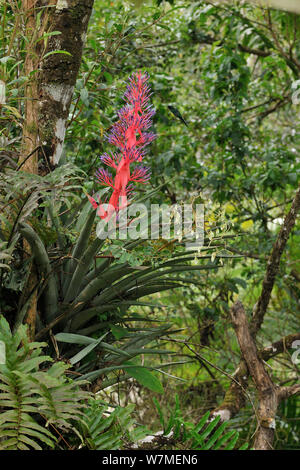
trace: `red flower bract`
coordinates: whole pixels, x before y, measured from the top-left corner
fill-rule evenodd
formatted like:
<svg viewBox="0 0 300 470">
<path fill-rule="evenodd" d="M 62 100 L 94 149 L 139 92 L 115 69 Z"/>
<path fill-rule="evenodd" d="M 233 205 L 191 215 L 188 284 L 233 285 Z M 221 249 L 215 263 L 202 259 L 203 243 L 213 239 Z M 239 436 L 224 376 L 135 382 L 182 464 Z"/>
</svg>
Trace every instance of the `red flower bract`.
<svg viewBox="0 0 300 470">
<path fill-rule="evenodd" d="M 132 74 L 129 80 L 126 91 L 124 95 L 125 105 L 118 113 L 119 120 L 112 127 L 108 139 L 109 143 L 117 147 L 118 153 L 105 154 L 100 157 L 102 162 L 117 171 L 114 180 L 109 172 L 103 169 L 97 169 L 96 176 L 100 184 L 111 187 L 113 191 L 108 203 L 110 207 L 105 211 L 100 199 L 99 204 L 92 198 L 88 196 L 91 203 L 94 209 L 98 209 L 97 214 L 102 219 L 109 220 L 115 211 L 116 214 L 122 208 L 126 207 L 128 203 L 127 199 L 132 190 L 132 186 L 129 182 L 142 183 L 146 183 L 150 177 L 150 173 L 149 169 L 143 166 L 137 166 L 131 171 L 130 165 L 136 162 L 141 162 L 145 154 L 145 147 L 157 137 L 151 132 L 145 132 L 152 126 L 152 117 L 155 112 L 154 108 L 149 104 L 150 94 L 150 88 L 147 82 L 149 78 L 149 74 L 138 71 Z M 120 197 L 122 201 L 120 208 Z"/>
</svg>

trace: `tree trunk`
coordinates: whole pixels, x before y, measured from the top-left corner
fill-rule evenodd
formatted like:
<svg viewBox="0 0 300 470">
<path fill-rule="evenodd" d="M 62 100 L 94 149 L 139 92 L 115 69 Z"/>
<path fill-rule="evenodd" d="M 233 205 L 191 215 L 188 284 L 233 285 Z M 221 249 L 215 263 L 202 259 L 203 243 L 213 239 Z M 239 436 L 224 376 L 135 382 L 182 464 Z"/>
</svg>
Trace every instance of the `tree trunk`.
<svg viewBox="0 0 300 470">
<path fill-rule="evenodd" d="M 25 33 L 27 40 L 26 59 L 25 57 L 24 71 L 25 75 L 28 79 L 25 89 L 25 111 L 20 162 L 22 165 L 22 170 L 30 173 L 37 174 L 38 170 L 38 159 L 37 148 L 39 139 L 37 125 L 37 81 L 36 72 L 38 63 L 35 50 L 34 42 L 36 38 L 35 0 L 23 0 L 22 4 L 25 20 Z M 28 326 L 28 336 L 29 340 L 33 341 L 35 334 L 35 329 L 37 310 L 37 291 L 35 287 L 38 281 L 35 266 L 31 262 L 30 273 L 25 288 L 25 298 L 30 299 L 25 317 L 25 322 Z M 31 251 L 29 244 L 24 240 L 23 242 L 24 256 L 30 257 Z"/>
<path fill-rule="evenodd" d="M 33 44 L 36 37 L 35 4 L 37 0 L 23 0 L 23 8 L 25 19 L 25 35 L 28 40 L 27 45 L 25 62 L 24 67 L 24 73 L 28 80 L 25 89 L 25 112 L 23 128 L 22 149 L 20 160 L 21 164 L 23 161 L 22 169 L 25 171 L 36 174 L 38 170 L 38 158 L 36 149 L 38 142 L 37 115 L 37 101 L 38 97 L 37 90 L 37 79 L 35 71 L 37 70 L 38 62 L 35 53 L 35 48 Z"/>
<path fill-rule="evenodd" d="M 21 154 L 19 159 L 20 169 L 33 174 L 45 174 L 56 166 L 61 156 L 64 142 L 67 121 L 73 92 L 80 66 L 85 36 L 93 5 L 93 0 L 52 0 L 48 2 L 36 0 L 23 0 L 22 5 L 25 23 L 26 47 L 26 55 L 24 67 L 24 74 L 28 79 L 25 91 L 25 110 Z M 25 296 L 30 299 L 26 314 L 25 321 L 28 325 L 28 334 L 30 340 L 34 339 L 37 310 L 37 286 L 38 279 L 35 267 L 33 264 L 25 290 Z M 29 257 L 31 253 L 30 246 L 24 241 L 24 251 Z M 48 36 L 48 42 L 44 43 L 46 39 L 45 32 L 59 32 L 60 34 Z M 37 11 L 43 11 L 38 21 Z M 41 10 L 44 5 L 46 9 Z"/>
<path fill-rule="evenodd" d="M 26 19 L 26 34 L 28 42 L 24 73 L 29 79 L 26 89 L 25 110 L 25 115 L 23 131 L 23 146 L 20 161 L 23 170 L 34 173 L 38 172 L 38 165 L 41 173 L 47 172 L 58 164 L 62 153 L 67 121 L 74 88 L 81 63 L 83 47 L 94 0 L 52 0 L 52 7 L 45 9 L 41 18 L 41 26 L 37 27 L 36 20 L 36 14 L 37 0 L 23 0 L 23 9 Z M 57 32 L 61 34 L 50 35 L 47 40 L 46 47 L 43 48 L 43 39 L 36 44 L 36 38 L 41 38 L 45 32 L 49 33 Z M 50 2 L 46 2 L 48 7 Z"/>
<path fill-rule="evenodd" d="M 258 422 L 258 427 L 255 435 L 254 450 L 272 450 L 275 431 L 277 409 L 280 401 L 289 397 L 300 393 L 300 385 L 296 385 L 289 387 L 280 387 L 275 385 L 271 377 L 265 368 L 264 362 L 258 352 L 254 337 L 252 336 L 250 325 L 246 316 L 244 308 L 241 302 L 237 301 L 230 310 L 231 317 L 243 358 L 245 361 L 258 393 L 259 406 L 256 414 Z"/>
<path fill-rule="evenodd" d="M 45 158 L 52 169 L 58 164 L 62 153 L 67 121 L 73 92 L 81 62 L 83 47 L 88 25 L 92 10 L 93 0 L 57 0 L 49 21 L 49 28 L 53 31 L 61 32 L 60 35 L 51 36 L 45 51 L 45 55 L 58 50 L 65 51 L 69 54 L 55 53 L 43 58 L 38 80 L 38 95 L 39 99 L 38 124 L 41 144 L 40 159 Z"/>
</svg>

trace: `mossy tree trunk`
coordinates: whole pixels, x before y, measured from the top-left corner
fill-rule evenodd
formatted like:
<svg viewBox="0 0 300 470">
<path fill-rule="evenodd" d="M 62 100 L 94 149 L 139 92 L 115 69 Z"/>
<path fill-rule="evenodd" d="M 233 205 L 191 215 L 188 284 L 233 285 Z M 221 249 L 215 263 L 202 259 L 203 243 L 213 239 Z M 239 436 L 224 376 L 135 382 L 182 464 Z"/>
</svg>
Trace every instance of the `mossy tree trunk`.
<svg viewBox="0 0 300 470">
<path fill-rule="evenodd" d="M 42 60 L 41 68 L 39 72 L 38 85 L 39 104 L 38 115 L 38 122 L 41 147 L 39 151 L 40 157 L 47 160 L 51 168 L 56 166 L 61 156 L 71 101 L 81 61 L 84 42 L 93 5 L 93 0 L 57 0 L 49 20 L 48 29 L 62 33 L 50 37 L 45 52 L 46 58 Z M 67 54 L 61 53 L 50 54 L 55 51 L 66 51 Z"/>
<path fill-rule="evenodd" d="M 84 42 L 93 5 L 93 0 L 22 0 L 22 6 L 26 39 L 26 54 L 24 70 L 27 81 L 25 92 L 25 111 L 21 154 L 19 160 L 21 170 L 36 174 L 44 174 L 52 170 L 58 163 L 62 153 L 67 121 L 73 92 L 80 66 Z M 29 327 L 29 338 L 34 339 L 37 310 L 37 295 L 32 293 L 37 291 L 36 287 L 38 280 L 34 264 L 32 264 L 31 271 L 26 287 L 26 296 L 30 300 L 27 310 L 25 320 Z M 31 255 L 30 247 L 24 240 L 24 251 L 27 257 Z"/>
<path fill-rule="evenodd" d="M 25 64 L 25 75 L 29 78 L 26 89 L 25 106 L 25 115 L 23 131 L 23 147 L 20 162 L 24 162 L 22 169 L 36 174 L 38 170 L 43 173 L 51 170 L 57 165 L 62 153 L 67 121 L 72 97 L 81 62 L 83 47 L 94 0 L 53 0 L 49 2 L 33 0 L 23 0 L 23 10 L 26 23 L 27 49 Z M 46 48 L 43 40 L 36 42 L 45 33 L 56 33 L 47 37 Z M 43 15 L 37 20 L 37 13 L 42 6 L 47 7 L 43 10 Z"/>
<path fill-rule="evenodd" d="M 27 39 L 26 46 L 26 55 L 24 67 L 24 71 L 25 75 L 28 79 L 25 89 L 25 112 L 23 128 L 22 145 L 20 159 L 20 163 L 22 163 L 22 170 L 27 172 L 36 174 L 38 171 L 38 154 L 37 152 L 39 137 L 37 126 L 37 101 L 38 97 L 37 90 L 37 74 L 38 60 L 36 52 L 35 42 L 37 38 L 36 23 L 35 6 L 36 0 L 23 0 L 22 4 L 25 24 L 25 34 Z M 35 287 L 38 281 L 36 269 L 33 261 L 30 266 L 30 272 L 25 287 L 25 295 L 28 300 L 28 302 L 25 320 L 28 326 L 28 336 L 30 340 L 34 340 L 37 309 L 37 290 Z M 25 239 L 23 242 L 24 256 L 31 257 L 31 248 Z"/>
<path fill-rule="evenodd" d="M 23 10 L 25 26 L 25 34 L 27 39 L 26 46 L 26 55 L 24 67 L 24 71 L 25 75 L 28 79 L 25 89 L 25 112 L 23 128 L 22 150 L 20 160 L 23 164 L 22 169 L 31 173 L 37 173 L 38 169 L 38 158 L 36 149 L 37 147 L 39 138 L 37 128 L 37 101 L 38 97 L 37 88 L 37 75 L 38 61 L 36 53 L 36 47 L 34 46 L 37 36 L 36 26 L 35 7 L 36 0 L 23 0 Z"/>
</svg>

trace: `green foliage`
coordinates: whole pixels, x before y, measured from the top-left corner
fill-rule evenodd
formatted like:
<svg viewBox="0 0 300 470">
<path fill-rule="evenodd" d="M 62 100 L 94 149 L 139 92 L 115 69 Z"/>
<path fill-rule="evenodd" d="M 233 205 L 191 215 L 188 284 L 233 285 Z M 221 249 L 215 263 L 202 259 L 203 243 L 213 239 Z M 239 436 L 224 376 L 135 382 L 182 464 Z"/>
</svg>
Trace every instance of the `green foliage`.
<svg viewBox="0 0 300 470">
<path fill-rule="evenodd" d="M 98 339 L 75 334 L 62 333 L 56 334 L 56 341 L 61 342 L 80 344 L 86 344 L 86 346 L 69 359 L 71 364 L 81 363 L 77 370 L 84 373 L 81 378 L 92 381 L 108 374 L 113 374 L 111 379 L 103 382 L 97 389 L 100 390 L 129 378 L 134 378 L 141 384 L 151 390 L 158 393 L 162 393 L 163 389 L 159 379 L 150 371 L 156 371 L 163 373 L 164 366 L 169 366 L 173 363 L 161 363 L 159 367 L 148 365 L 143 366 L 139 365 L 138 358 L 142 355 L 167 355 L 173 353 L 165 349 L 158 349 L 157 344 L 155 344 L 163 334 L 171 334 L 174 332 L 169 329 L 171 325 L 163 325 L 162 327 L 137 329 L 124 329 L 124 334 L 121 341 L 115 344 L 113 340 L 109 343 L 102 341 L 109 333 L 108 331 Z M 94 363 L 95 356 L 91 356 L 92 351 L 96 349 L 102 353 L 99 363 Z M 153 347 L 148 348 L 144 346 L 153 343 Z"/>
<path fill-rule="evenodd" d="M 229 382 L 220 369 L 232 374 L 240 352 L 229 322 L 229 309 L 238 294 L 250 313 L 259 295 L 269 253 L 299 181 L 299 101 L 300 15 L 261 7 L 253 2 L 218 2 L 214 5 L 205 1 L 116 1 L 96 0 L 94 4 L 80 71 L 75 86 L 64 145 L 64 158 L 68 164 L 43 177 L 24 174 L 17 161 L 21 148 L 26 85 L 32 77 L 25 77 L 23 66 L 27 47 L 23 20 L 8 1 L 0 3 L 0 79 L 6 84 L 6 104 L 0 108 L 0 309 L 15 329 L 23 322 L 30 294 L 24 295 L 32 260 L 37 264 L 39 281 L 31 294 L 38 293 L 39 316 L 36 325 L 37 334 L 47 338 L 51 322 L 61 355 L 72 363 L 77 372 L 92 380 L 100 378 L 102 388 L 133 378 L 155 393 L 162 389 L 156 382 L 158 372 L 165 392 L 156 398 L 167 407 L 177 385 L 170 376 L 169 365 L 176 376 L 187 381 L 186 387 L 178 386 L 185 422 L 189 421 L 194 409 L 212 409 L 222 398 Z M 164 240 L 125 243 L 121 241 L 99 243 L 96 237 L 93 214 L 82 193 L 86 190 L 91 194 L 99 191 L 93 176 L 104 148 L 105 135 L 116 120 L 125 81 L 132 72 L 140 69 L 149 72 L 156 111 L 153 130 L 158 136 L 145 160 L 152 170 L 151 185 L 158 190 L 151 193 L 151 203 L 204 202 L 206 238 L 200 259 L 183 255 L 180 245 L 167 245 Z M 284 254 L 259 342 L 267 345 L 285 335 L 299 331 L 299 224 L 291 237 Z M 297 447 L 297 401 L 295 397 L 279 413 L 277 447 Z M 277 381 L 296 383 L 295 367 L 286 351 L 283 361 L 271 360 L 273 374 Z M 249 406 L 234 422 L 244 439 L 249 441 L 257 425 L 249 425 L 253 411 Z M 204 367 L 183 344 L 188 338 L 213 366 Z M 164 328 L 166 321 L 179 330 L 169 353 L 159 341 L 161 337 L 172 339 L 171 328 Z M 23 239 L 32 247 L 32 259 L 25 259 Z M 172 108 L 179 111 L 188 127 L 172 114 Z M 173 360 L 181 354 L 191 362 Z M 141 354 L 146 358 L 141 368 Z M 140 188 L 138 196 L 147 194 Z"/>
<path fill-rule="evenodd" d="M 1 260 L 7 260 L 11 259 L 11 256 L 7 250 L 7 246 L 6 242 L 2 242 L 1 244 L 0 242 L 0 258 L 1 262 L 0 264 L 0 268 L 4 269 L 9 269 L 9 265 Z"/>
<path fill-rule="evenodd" d="M 150 371 L 147 363 L 145 369 L 136 362 L 126 362 L 143 354 L 163 355 L 170 352 L 159 350 L 156 343 L 165 333 L 172 334 L 169 324 L 158 327 L 132 330 L 124 328 L 122 338 L 117 338 L 110 331 L 111 327 L 125 325 L 128 320 L 140 322 L 149 320 L 137 315 L 126 317 L 127 309 L 133 305 L 148 305 L 139 299 L 149 295 L 183 286 L 194 281 L 181 274 L 219 269 L 221 259 L 229 256 L 221 253 L 212 261 L 210 255 L 204 255 L 193 252 L 186 253 L 183 248 L 184 239 L 178 244 L 172 243 L 172 250 L 163 250 L 163 243 L 148 241 L 144 239 L 114 242 L 98 238 L 95 232 L 95 213 L 88 202 L 77 205 L 76 191 L 79 177 L 74 167 L 65 165 L 44 178 L 24 174 L 14 182 L 15 170 L 9 170 L 2 180 L 2 190 L 6 196 L 2 206 L 7 217 L 3 217 L 2 232 L 13 255 L 11 272 L 3 271 L 0 285 L 6 294 L 11 291 L 19 294 L 19 301 L 13 321 L 14 330 L 22 323 L 32 294 L 38 291 L 40 315 L 36 327 L 37 338 L 44 337 L 53 327 L 58 341 L 73 344 L 71 349 L 63 346 L 64 355 L 83 375 L 84 379 L 95 380 L 101 375 L 123 370 L 125 377 L 133 377 L 153 391 L 162 392 L 161 384 Z M 38 282 L 26 298 L 23 294 L 30 271 L 30 262 L 23 264 L 22 246 L 17 243 L 21 236 L 30 245 L 32 257 L 38 272 Z M 22 264 L 22 274 L 19 280 L 14 274 Z"/>
<path fill-rule="evenodd" d="M 88 401 L 88 406 L 85 411 L 84 416 L 80 424 L 80 430 L 83 442 L 83 446 L 91 450 L 119 450 L 125 446 L 136 442 L 144 438 L 150 432 L 143 426 L 137 426 L 133 417 L 134 404 L 123 407 L 118 406 L 112 411 L 108 412 L 108 407 L 102 404 L 98 399 Z"/>
<path fill-rule="evenodd" d="M 299 417 L 300 405 L 299 398 L 296 396 L 289 399 L 289 400 L 281 403 L 278 412 L 278 417 L 276 431 L 275 450 L 299 450 L 299 442 L 300 428 Z"/>
<path fill-rule="evenodd" d="M 29 174 L 25 172 L 8 169 L 2 173 L 0 183 L 0 203 L 1 215 L 0 238 L 10 242 L 16 234 L 17 225 L 31 217 L 35 210 L 35 221 L 43 210 L 43 208 L 48 206 L 48 199 L 51 191 L 51 204 L 54 206 L 60 206 L 64 203 L 68 208 L 75 203 L 80 203 L 80 199 L 74 190 L 81 188 L 81 184 L 83 177 L 83 172 L 78 168 L 70 164 L 65 164 L 47 175 L 43 177 L 39 175 Z"/>
<path fill-rule="evenodd" d="M 108 411 L 107 405 L 102 404 L 101 400 L 94 399 L 89 401 L 88 406 L 85 411 L 84 418 L 80 421 L 79 431 L 81 436 L 82 442 L 81 446 L 94 450 L 118 450 L 124 448 L 145 448 L 145 443 L 149 441 L 143 439 L 147 436 L 151 436 L 154 440 L 154 444 L 149 444 L 151 449 L 156 449 L 155 439 L 158 435 L 170 440 L 172 448 L 177 449 L 206 450 L 230 450 L 235 449 L 240 434 L 236 430 L 226 431 L 226 428 L 231 424 L 227 422 L 219 425 L 220 417 L 210 420 L 209 417 L 210 412 L 205 413 L 201 419 L 196 425 L 183 419 L 177 395 L 175 409 L 172 410 L 170 419 L 166 422 L 162 411 L 157 401 L 154 398 L 154 402 L 160 417 L 160 421 L 163 428 L 163 432 L 153 434 L 144 426 L 137 425 L 133 417 L 134 405 L 132 404 L 124 407 L 116 406 L 113 411 Z M 241 450 L 247 449 L 247 444 L 245 444 L 238 449 Z"/>
<path fill-rule="evenodd" d="M 200 450 L 234 450 L 240 434 L 234 430 L 224 432 L 231 422 L 223 422 L 219 426 L 220 416 L 210 420 L 210 411 L 206 412 L 196 424 L 192 422 L 188 422 L 183 419 L 179 403 L 178 395 L 176 395 L 176 401 L 175 408 L 172 412 L 168 421 L 166 421 L 163 413 L 158 401 L 154 398 L 154 402 L 159 414 L 161 424 L 163 427 L 164 435 L 172 438 L 175 442 L 178 441 L 187 449 Z M 243 450 L 247 449 L 248 445 L 244 445 L 238 449 Z"/>
<path fill-rule="evenodd" d="M 48 426 L 65 430 L 72 428 L 72 423 L 82 417 L 83 400 L 87 398 L 87 393 L 80 390 L 79 386 L 84 383 L 75 383 L 71 380 L 67 379 L 65 373 L 69 366 L 61 362 L 52 363 L 51 357 L 42 355 L 42 348 L 48 345 L 46 343 L 28 342 L 25 325 L 20 326 L 14 335 L 11 332 L 8 324 L 2 315 L 0 321 L 0 339 L 5 345 L 5 363 L 0 363 L 0 408 L 1 412 L 0 419 L 0 450 L 27 450 L 31 449 L 40 450 L 45 447 L 55 447 L 56 438 L 53 433 L 48 430 Z"/>
<path fill-rule="evenodd" d="M 140 384 L 149 389 L 155 392 L 159 393 L 163 393 L 163 389 L 162 385 L 155 375 L 152 374 L 147 368 L 135 365 L 130 362 L 124 362 L 125 366 L 130 366 L 126 370 L 130 376 L 136 379 Z M 162 351 L 159 353 L 166 353 L 166 351 Z"/>
</svg>

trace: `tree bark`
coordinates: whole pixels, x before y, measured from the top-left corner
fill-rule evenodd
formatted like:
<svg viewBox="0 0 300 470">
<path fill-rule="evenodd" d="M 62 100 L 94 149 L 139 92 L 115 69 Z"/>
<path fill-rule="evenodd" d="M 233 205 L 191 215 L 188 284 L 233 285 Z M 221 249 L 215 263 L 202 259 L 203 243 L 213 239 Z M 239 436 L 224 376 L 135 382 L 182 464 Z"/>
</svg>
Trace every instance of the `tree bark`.
<svg viewBox="0 0 300 470">
<path fill-rule="evenodd" d="M 56 166 L 61 156 L 65 137 L 66 125 L 75 83 L 79 71 L 85 37 L 93 5 L 93 0 L 52 0 L 48 1 L 40 0 L 22 0 L 22 9 L 24 17 L 26 42 L 26 54 L 24 68 L 24 73 L 27 78 L 27 83 L 25 89 L 25 110 L 21 153 L 19 159 L 19 169 L 34 174 L 40 173 L 44 174 Z M 25 294 L 30 300 L 24 321 L 28 324 L 28 335 L 30 340 L 34 340 L 37 311 L 37 295 L 35 287 L 38 281 L 36 267 L 32 264 L 29 278 L 25 288 Z M 45 37 L 44 32 L 57 32 L 61 34 L 49 36 L 46 47 L 43 47 Z M 24 240 L 24 250 L 30 257 L 31 251 L 29 244 Z M 37 21 L 37 12 L 41 12 L 39 21 Z M 58 51 L 64 51 L 68 53 L 53 53 Z"/>
<path fill-rule="evenodd" d="M 300 187 L 299 187 L 292 202 L 291 207 L 285 218 L 272 249 L 268 262 L 260 296 L 253 310 L 253 314 L 250 326 L 250 332 L 253 338 L 255 338 L 263 322 L 266 311 L 269 304 L 276 277 L 278 273 L 282 254 L 285 248 L 291 232 L 295 225 L 297 215 L 300 209 Z M 222 421 L 226 421 L 232 418 L 245 404 L 246 399 L 245 392 L 247 388 L 250 371 L 244 357 L 243 356 L 233 376 L 235 380 L 230 385 L 226 393 L 222 404 L 213 411 L 212 416 L 220 415 Z M 260 352 L 260 357 L 267 360 L 274 356 L 283 352 L 285 348 L 289 348 L 294 341 L 300 336 L 295 334 L 282 339 Z"/>
<path fill-rule="evenodd" d="M 49 29 L 60 32 L 60 35 L 51 36 L 45 51 L 45 55 L 58 50 L 67 52 L 69 54 L 57 53 L 49 55 L 43 59 L 39 73 L 38 82 L 38 96 L 39 100 L 38 123 L 41 146 L 39 157 L 47 160 L 52 169 L 58 164 L 62 153 L 67 121 L 72 97 L 81 62 L 84 42 L 94 1 L 90 0 L 56 0 L 55 5 L 49 19 Z"/>
<path fill-rule="evenodd" d="M 25 112 L 23 132 L 23 146 L 20 161 L 23 170 L 35 173 L 39 170 L 43 174 L 54 168 L 59 162 L 62 152 L 71 101 L 82 58 L 83 47 L 94 0 L 54 0 L 50 2 L 42 0 L 23 0 L 23 9 L 26 19 L 26 34 L 28 41 L 24 72 L 29 79 L 26 89 Z M 36 6 L 46 7 L 41 16 L 41 26 L 37 27 L 36 22 Z M 36 42 L 36 38 L 41 38 L 45 32 L 49 33 L 56 32 L 60 33 L 48 37 L 46 47 L 43 49 L 43 41 Z"/>
<path fill-rule="evenodd" d="M 25 22 L 25 34 L 27 39 L 26 58 L 25 56 L 24 71 L 25 75 L 28 79 L 25 89 L 25 112 L 23 129 L 21 153 L 19 162 L 22 166 L 22 170 L 34 174 L 38 174 L 38 161 L 37 148 L 39 139 L 37 125 L 37 78 L 36 74 L 38 63 L 36 53 L 35 40 L 37 36 L 36 27 L 35 8 L 36 0 L 23 0 L 22 5 Z M 31 342 L 34 339 L 37 310 L 37 292 L 35 288 L 37 281 L 37 275 L 35 267 L 33 263 L 30 264 L 30 274 L 27 282 L 25 286 L 25 296 L 30 299 L 25 318 L 25 322 L 28 326 L 28 337 Z M 24 252 L 29 254 L 23 256 L 30 257 L 31 251 L 29 244 L 24 239 L 23 244 Z M 32 296 L 32 289 L 34 292 Z"/>
<path fill-rule="evenodd" d="M 263 361 L 260 357 L 253 336 L 251 335 L 250 326 L 246 316 L 244 308 L 241 302 L 237 301 L 233 306 L 230 313 L 232 321 L 241 350 L 242 356 L 246 363 L 250 374 L 253 380 L 258 393 L 259 405 L 257 413 L 258 423 L 258 428 L 255 437 L 254 450 L 269 450 L 273 449 L 273 444 L 275 429 L 277 408 L 281 400 L 300 393 L 300 385 L 297 384 L 289 387 L 280 387 L 276 386 L 266 370 Z"/>
<path fill-rule="evenodd" d="M 290 234 L 295 225 L 297 215 L 300 209 L 300 185 L 294 198 L 290 209 L 286 216 L 283 224 L 278 234 L 276 241 L 273 246 L 267 265 L 265 276 L 263 282 L 261 294 L 253 310 L 253 315 L 251 325 L 251 333 L 255 336 L 261 327 L 271 296 L 276 276 L 278 274 L 281 256 L 285 248 Z"/>
<path fill-rule="evenodd" d="M 37 122 L 37 99 L 38 95 L 37 90 L 37 79 L 36 74 L 38 63 L 35 53 L 34 41 L 36 37 L 36 33 L 35 8 L 36 0 L 23 0 L 22 4 L 25 20 L 25 33 L 27 40 L 26 56 L 24 66 L 24 73 L 28 80 L 25 89 L 25 112 L 23 128 L 22 145 L 20 160 L 23 171 L 36 174 L 38 170 L 38 158 L 36 149 L 38 141 Z M 29 159 L 25 157 L 31 155 Z"/>
<path fill-rule="evenodd" d="M 265 368 L 261 359 L 259 358 L 257 349 L 253 337 L 251 336 L 248 321 L 243 306 L 238 300 L 231 309 L 231 317 L 243 357 L 247 365 L 249 372 L 252 377 L 259 395 L 258 422 L 259 428 L 255 440 L 254 448 L 258 450 L 271 450 L 274 436 L 275 423 L 275 419 L 278 403 L 278 398 L 275 387 Z"/>
</svg>

